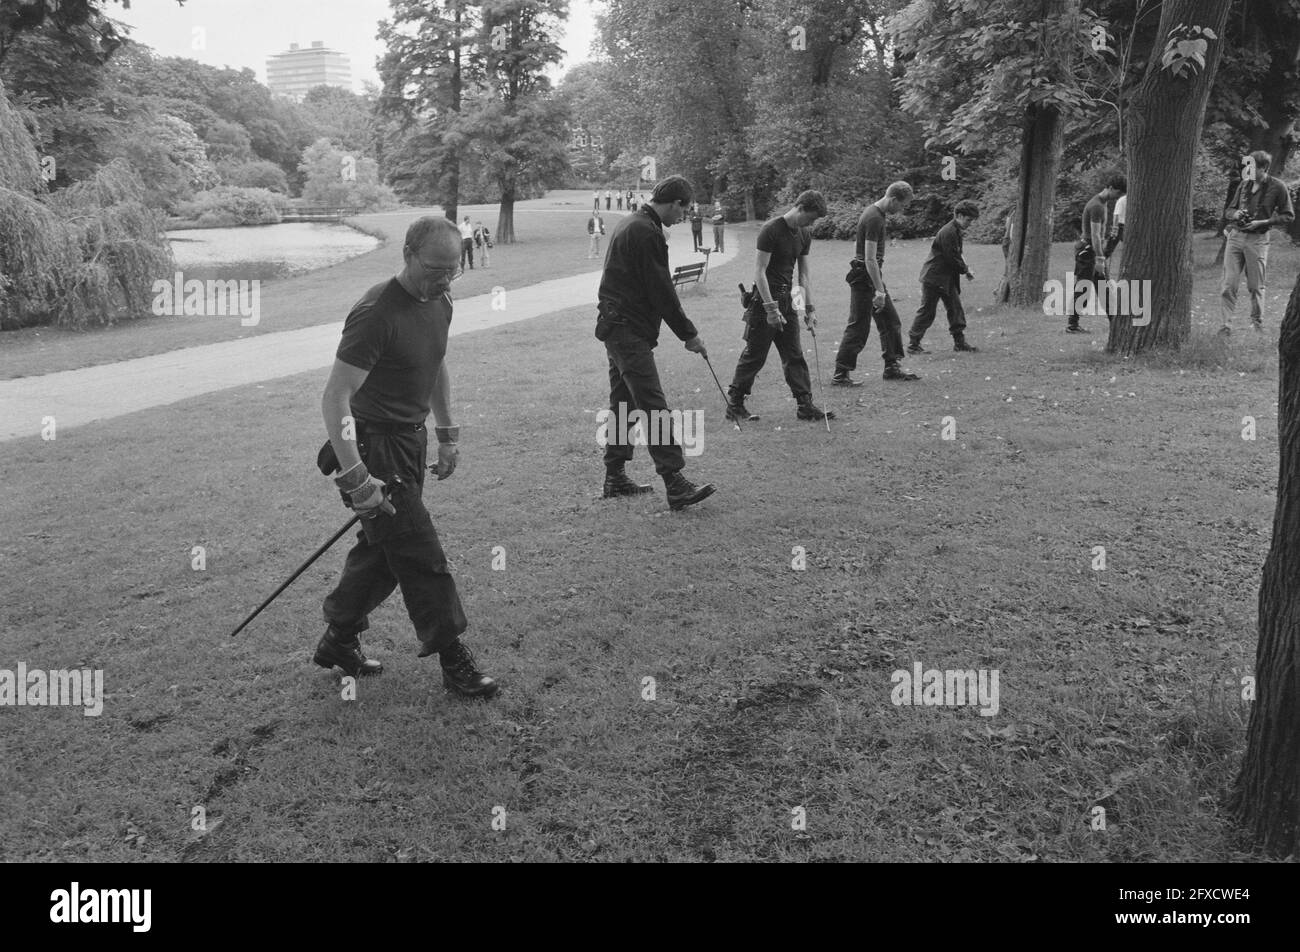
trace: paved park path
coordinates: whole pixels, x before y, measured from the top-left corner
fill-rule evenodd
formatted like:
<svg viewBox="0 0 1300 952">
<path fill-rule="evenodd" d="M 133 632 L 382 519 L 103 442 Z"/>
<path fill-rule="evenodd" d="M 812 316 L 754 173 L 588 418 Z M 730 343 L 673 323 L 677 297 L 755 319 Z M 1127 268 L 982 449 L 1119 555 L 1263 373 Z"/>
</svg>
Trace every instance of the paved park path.
<svg viewBox="0 0 1300 952">
<path fill-rule="evenodd" d="M 181 401 L 196 396 L 332 366 L 342 327 L 342 321 L 199 346 L 87 368 L 0 381 L 0 441 L 39 435 L 43 418 L 52 416 L 61 430 Z M 580 306 L 595 305 L 600 273 L 596 271 L 505 290 L 504 307 L 493 308 L 492 293 L 456 300 L 451 336 L 483 330 Z M 692 250 L 689 224 L 684 222 L 667 230 L 671 267 L 701 260 Z M 733 251 L 710 256 L 710 270 L 734 257 Z M 339 289 L 355 298 L 364 288 Z M 317 273 L 328 281 L 330 268 Z"/>
</svg>

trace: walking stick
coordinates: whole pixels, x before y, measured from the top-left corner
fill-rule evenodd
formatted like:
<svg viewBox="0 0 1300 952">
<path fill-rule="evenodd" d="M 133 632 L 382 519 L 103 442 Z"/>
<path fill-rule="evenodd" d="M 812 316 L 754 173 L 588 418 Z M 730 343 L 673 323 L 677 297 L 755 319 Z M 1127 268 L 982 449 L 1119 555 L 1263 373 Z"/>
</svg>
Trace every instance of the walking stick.
<svg viewBox="0 0 1300 952">
<path fill-rule="evenodd" d="M 823 419 L 828 433 L 830 433 L 829 418 L 826 414 L 825 406 L 826 402 L 824 387 L 824 381 L 821 375 L 820 369 L 819 352 L 815 330 L 809 322 L 809 318 L 806 312 L 804 319 L 814 343 L 815 367 L 822 394 L 823 404 L 822 411 L 824 415 Z"/>
<path fill-rule="evenodd" d="M 284 582 L 247 617 L 229 636 L 233 638 L 250 623 L 340 538 L 362 518 L 361 514 L 356 514 L 319 548 Z M 384 494 L 386 499 L 390 496 L 390 485 L 400 484 L 401 480 L 394 476 L 385 487 Z"/>
<path fill-rule="evenodd" d="M 729 403 L 708 357 L 705 353 L 704 358 L 709 368 L 718 389 L 724 401 L 724 405 L 729 407 Z M 738 420 L 733 419 L 733 423 L 738 431 L 742 429 Z"/>
</svg>

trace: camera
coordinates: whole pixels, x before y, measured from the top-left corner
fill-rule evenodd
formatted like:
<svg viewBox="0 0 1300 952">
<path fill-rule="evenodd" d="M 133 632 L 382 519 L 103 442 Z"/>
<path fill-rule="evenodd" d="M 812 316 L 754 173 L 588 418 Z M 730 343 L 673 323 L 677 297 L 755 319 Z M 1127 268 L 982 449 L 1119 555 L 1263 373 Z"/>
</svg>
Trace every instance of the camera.
<svg viewBox="0 0 1300 952">
<path fill-rule="evenodd" d="M 1247 209 L 1239 209 L 1233 217 L 1233 224 L 1239 229 L 1245 230 L 1253 220 L 1250 213 Z"/>
</svg>

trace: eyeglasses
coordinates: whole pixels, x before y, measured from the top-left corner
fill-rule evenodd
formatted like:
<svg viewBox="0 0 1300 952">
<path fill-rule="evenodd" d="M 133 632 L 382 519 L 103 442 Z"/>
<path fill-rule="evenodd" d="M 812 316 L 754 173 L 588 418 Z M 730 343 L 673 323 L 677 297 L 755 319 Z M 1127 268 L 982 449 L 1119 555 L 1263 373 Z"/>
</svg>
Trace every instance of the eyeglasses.
<svg viewBox="0 0 1300 952">
<path fill-rule="evenodd" d="M 463 270 L 459 265 L 451 268 L 440 268 L 431 266 L 427 264 L 417 256 L 413 256 L 415 262 L 419 265 L 422 270 L 428 274 L 445 276 L 447 280 L 454 281 L 463 275 Z"/>
</svg>

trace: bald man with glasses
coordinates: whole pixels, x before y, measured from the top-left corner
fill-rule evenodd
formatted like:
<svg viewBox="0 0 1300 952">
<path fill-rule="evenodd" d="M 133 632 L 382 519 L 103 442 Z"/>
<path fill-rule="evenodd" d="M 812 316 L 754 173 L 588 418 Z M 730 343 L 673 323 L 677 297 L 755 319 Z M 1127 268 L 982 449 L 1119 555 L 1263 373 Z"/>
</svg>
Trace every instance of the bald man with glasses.
<svg viewBox="0 0 1300 952">
<path fill-rule="evenodd" d="M 450 377 L 445 361 L 452 304 L 449 287 L 460 272 L 461 235 L 456 225 L 444 218 L 426 215 L 413 223 L 406 234 L 403 271 L 367 291 L 348 314 L 321 406 L 328 437 L 317 461 L 322 472 L 333 476 L 346 504 L 363 517 L 357 543 L 348 554 L 340 581 L 323 603 L 327 630 L 317 647 L 313 662 L 325 668 L 339 667 L 350 676 L 379 674 L 383 666 L 363 655 L 358 635 L 369 628 L 368 615 L 399 586 L 420 646 L 419 657 L 439 654 L 445 686 L 465 697 L 490 697 L 498 691 L 496 681 L 482 674 L 459 637 L 469 626 L 446 558 L 422 496 L 426 466 L 442 479 L 452 476 L 457 466 L 459 427 L 452 422 Z M 436 421 L 437 463 L 428 467 L 428 435 L 424 424 L 431 411 Z"/>
</svg>

